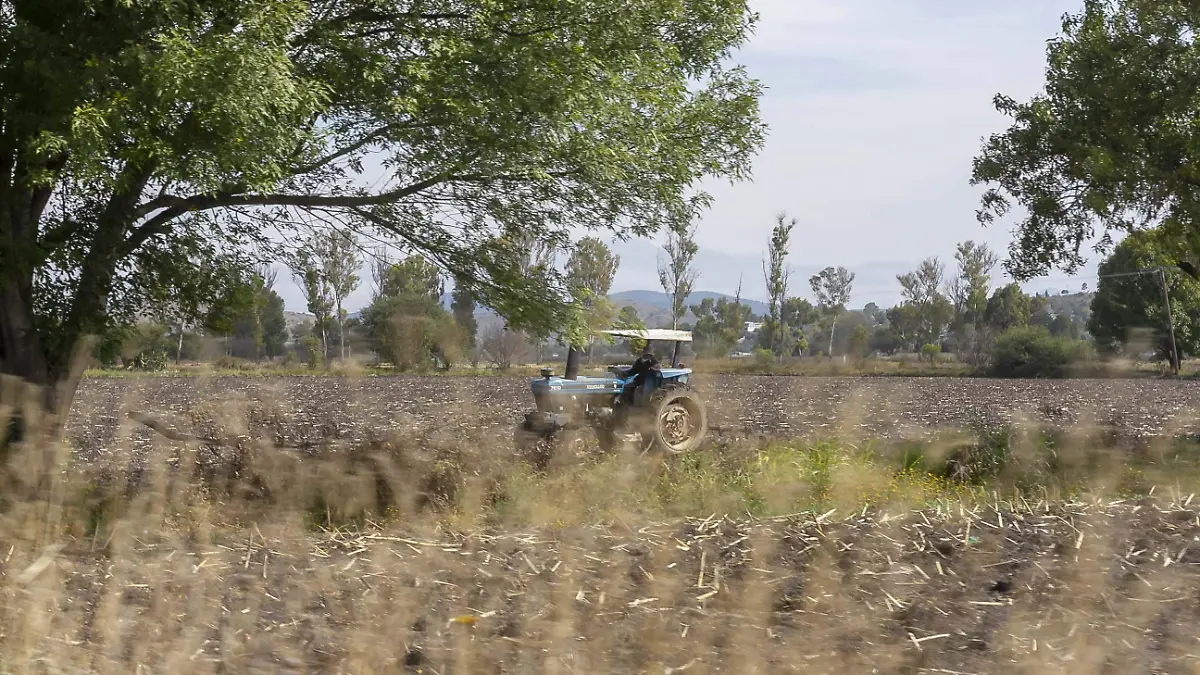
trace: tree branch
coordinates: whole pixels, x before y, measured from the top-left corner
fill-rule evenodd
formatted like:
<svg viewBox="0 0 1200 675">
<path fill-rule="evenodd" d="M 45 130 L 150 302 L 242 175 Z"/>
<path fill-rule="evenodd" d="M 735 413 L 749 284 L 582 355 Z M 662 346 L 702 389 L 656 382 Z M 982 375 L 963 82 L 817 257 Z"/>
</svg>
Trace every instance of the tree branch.
<svg viewBox="0 0 1200 675">
<path fill-rule="evenodd" d="M 387 125 L 365 135 L 357 141 L 340 150 L 329 154 L 309 164 L 296 167 L 292 170 L 292 175 L 297 176 L 306 174 L 328 165 L 332 162 L 347 156 L 363 148 L 380 139 L 388 132 L 396 129 L 396 125 Z"/>
</svg>

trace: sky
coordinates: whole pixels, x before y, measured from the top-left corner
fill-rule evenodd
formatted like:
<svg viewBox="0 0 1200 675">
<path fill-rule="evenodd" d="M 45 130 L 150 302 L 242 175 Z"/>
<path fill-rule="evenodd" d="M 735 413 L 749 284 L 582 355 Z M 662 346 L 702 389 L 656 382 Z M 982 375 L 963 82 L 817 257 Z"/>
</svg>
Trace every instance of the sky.
<svg viewBox="0 0 1200 675">
<path fill-rule="evenodd" d="M 850 306 L 874 302 L 887 307 L 900 299 L 895 275 L 915 268 L 923 258 L 936 255 L 952 269 L 955 243 L 969 239 L 985 242 L 1003 256 L 1011 240 L 1012 218 L 983 229 L 974 218 L 983 188 L 969 185 L 971 165 L 987 135 L 1004 131 L 1008 120 L 994 110 L 991 100 L 1000 92 L 1024 101 L 1042 89 L 1046 41 L 1059 34 L 1063 13 L 1079 11 L 1083 0 L 750 0 L 760 20 L 748 44 L 734 58 L 766 86 L 760 113 L 769 128 L 764 147 L 754 162 L 752 180 L 734 185 L 719 181 L 702 186 L 715 198 L 712 206 L 697 224 L 699 290 L 733 293 L 741 281 L 745 296 L 761 299 L 765 294 L 760 261 L 777 214 L 783 210 L 798 220 L 789 261 L 796 295 L 808 295 L 807 277 L 826 265 L 846 266 L 857 274 Z M 613 290 L 657 289 L 657 242 L 642 240 L 613 246 L 623 259 Z M 1084 271 L 1072 278 L 1060 272 L 1026 284 L 1027 290 L 1079 290 L 1084 283 L 1094 288 L 1096 260 L 1091 255 Z M 304 311 L 299 290 L 281 276 L 278 289 L 292 311 Z M 353 311 L 370 301 L 371 286 L 366 282 L 349 301 Z M 998 268 L 995 283 L 1008 282 Z"/>
</svg>

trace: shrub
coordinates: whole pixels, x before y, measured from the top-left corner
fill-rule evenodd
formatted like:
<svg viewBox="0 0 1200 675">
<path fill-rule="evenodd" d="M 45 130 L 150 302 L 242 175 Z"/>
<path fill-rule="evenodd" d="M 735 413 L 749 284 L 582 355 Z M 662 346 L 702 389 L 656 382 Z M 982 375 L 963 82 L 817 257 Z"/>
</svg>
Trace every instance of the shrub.
<svg viewBox="0 0 1200 675">
<path fill-rule="evenodd" d="M 259 369 L 259 365 L 254 362 L 234 356 L 224 355 L 219 357 L 215 360 L 214 365 L 218 370 L 245 372 L 255 371 Z"/>
<path fill-rule="evenodd" d="M 317 369 L 323 367 L 324 361 L 320 340 L 312 335 L 306 335 L 300 341 L 300 349 L 304 359 L 310 369 Z"/>
<path fill-rule="evenodd" d="M 933 344 L 927 343 L 921 347 L 920 354 L 923 360 L 926 360 L 931 363 L 935 363 L 938 357 L 941 353 L 942 349 L 940 344 Z"/>
<path fill-rule="evenodd" d="M 993 344 L 989 373 L 997 377 L 1020 378 L 1061 378 L 1067 375 L 1069 365 L 1075 358 L 1082 357 L 1085 345 L 1077 341 L 1051 335 L 1046 327 L 1040 326 L 1023 326 L 1009 329 L 998 336 Z"/>
<path fill-rule="evenodd" d="M 769 349 L 757 349 L 753 352 L 756 365 L 761 366 L 768 366 L 775 362 L 775 356 Z"/>
</svg>

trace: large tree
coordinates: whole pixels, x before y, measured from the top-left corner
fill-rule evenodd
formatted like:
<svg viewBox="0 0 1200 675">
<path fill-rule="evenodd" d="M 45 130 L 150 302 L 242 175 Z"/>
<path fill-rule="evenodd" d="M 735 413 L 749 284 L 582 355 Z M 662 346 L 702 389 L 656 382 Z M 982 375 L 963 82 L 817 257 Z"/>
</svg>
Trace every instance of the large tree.
<svg viewBox="0 0 1200 675">
<path fill-rule="evenodd" d="M 1118 351 L 1137 341 L 1135 331 L 1147 330 L 1151 338 L 1149 346 L 1164 360 L 1171 357 L 1167 315 L 1159 269 L 1165 275 L 1177 348 L 1181 356 L 1200 354 L 1200 283 L 1169 264 L 1169 257 L 1158 249 L 1151 232 L 1126 237 L 1099 267 L 1100 279 L 1093 298 L 1087 328 L 1099 347 L 1107 351 Z"/>
<path fill-rule="evenodd" d="M 958 274 L 947 284 L 947 293 L 953 306 L 953 318 L 950 327 L 954 342 L 954 349 L 960 359 L 977 366 L 982 364 L 991 341 L 990 332 L 982 321 L 987 306 L 992 270 L 999 261 L 998 256 L 985 244 L 978 244 L 972 240 L 957 244 L 955 257 L 958 267 Z"/>
<path fill-rule="evenodd" d="M 328 278 L 325 274 L 317 253 L 313 247 L 306 246 L 301 248 L 291 262 L 294 278 L 305 300 L 308 312 L 314 316 L 313 329 L 319 342 L 322 360 L 328 359 L 328 336 L 333 310 L 333 297 Z"/>
<path fill-rule="evenodd" d="M 833 353 L 834 339 L 838 318 L 844 312 L 851 295 L 852 285 L 856 275 L 844 267 L 827 267 L 809 279 L 810 287 L 817 300 L 817 306 L 821 314 L 829 324 L 829 347 L 828 356 L 832 359 Z"/>
<path fill-rule="evenodd" d="M 640 237 L 691 221 L 708 200 L 695 186 L 706 177 L 744 178 L 764 134 L 757 110 L 760 87 L 729 59 L 749 35 L 754 19 L 746 0 L 547 1 L 543 0 L 200 0 L 182 3 L 70 3 L 7 0 L 0 9 L 0 369 L 44 384 L 63 376 L 78 338 L 116 323 L 128 323 L 167 287 L 201 309 L 220 291 L 201 281 L 218 263 L 249 267 L 252 244 L 269 252 L 292 241 L 294 228 L 320 224 L 392 240 L 427 256 L 446 271 L 469 280 L 482 301 L 517 325 L 562 326 L 576 321 L 560 273 L 526 276 L 501 251 L 507 234 L 563 242 L 578 228 Z"/>
<path fill-rule="evenodd" d="M 1026 295 L 1018 283 L 1011 283 L 996 290 L 987 303 L 984 315 L 984 319 L 993 332 L 999 333 L 1015 327 L 1021 327 L 1029 324 L 1033 311 L 1033 299 Z"/>
<path fill-rule="evenodd" d="M 918 350 L 926 344 L 940 344 L 947 325 L 953 317 L 953 304 L 943 293 L 944 266 L 936 256 L 923 260 L 916 270 L 896 277 L 901 285 L 904 304 L 912 306 L 917 323 L 914 337 L 920 342 L 915 345 Z"/>
<path fill-rule="evenodd" d="M 702 349 L 712 355 L 728 356 L 740 340 L 745 332 L 745 322 L 749 313 L 740 300 L 740 286 L 738 293 L 732 301 L 724 295 L 715 301 L 711 298 L 705 298 L 700 304 L 691 306 L 690 311 L 698 318 L 693 330 L 696 341 L 703 346 Z"/>
<path fill-rule="evenodd" d="M 449 367 L 450 358 L 442 358 L 451 352 L 459 353 L 466 340 L 464 332 L 459 329 L 453 333 L 447 330 L 449 324 L 454 324 L 453 317 L 441 306 L 445 283 L 438 267 L 418 255 L 412 255 L 397 263 L 379 260 L 374 266 L 376 290 L 371 302 L 362 312 L 363 327 L 374 345 L 377 354 L 388 360 L 398 369 L 405 370 L 424 367 L 432 360 L 441 360 L 444 367 Z M 458 344 L 448 345 L 447 340 Z"/>
<path fill-rule="evenodd" d="M 972 240 L 957 244 L 955 257 L 958 267 L 958 275 L 949 282 L 947 290 L 954 307 L 956 322 L 961 325 L 976 324 L 980 321 L 987 304 L 988 294 L 991 284 L 991 273 L 999 259 L 986 244 L 978 244 Z"/>
<path fill-rule="evenodd" d="M 1176 0 L 1084 0 L 1083 10 L 1063 17 L 1062 33 L 1048 46 L 1045 90 L 1025 103 L 998 94 L 994 106 L 1013 120 L 1009 129 L 988 139 L 974 163 L 972 184 L 988 184 L 978 217 L 986 225 L 1009 212 L 1014 201 L 1024 212 L 1005 266 L 1019 280 L 1033 278 L 1056 268 L 1074 273 L 1084 261 L 1083 244 L 1098 235 L 1097 248 L 1107 252 L 1119 235 L 1153 227 L 1163 232 L 1163 253 L 1195 277 L 1200 243 L 1200 129 L 1193 121 L 1200 109 L 1200 43 L 1195 39 L 1200 17 L 1195 3 Z"/>
</svg>

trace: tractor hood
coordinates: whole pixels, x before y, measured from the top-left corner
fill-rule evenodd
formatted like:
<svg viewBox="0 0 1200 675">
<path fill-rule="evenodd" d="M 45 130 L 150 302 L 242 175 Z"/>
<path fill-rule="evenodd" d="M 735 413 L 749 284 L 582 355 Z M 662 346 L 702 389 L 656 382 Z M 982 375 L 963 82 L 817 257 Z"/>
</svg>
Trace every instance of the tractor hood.
<svg viewBox="0 0 1200 675">
<path fill-rule="evenodd" d="M 631 380 L 623 379 L 614 374 L 605 376 L 581 376 L 573 380 L 558 376 L 534 378 L 531 382 L 531 390 L 536 395 L 578 395 L 619 394 Z M 663 380 L 686 382 L 692 372 L 691 368 L 663 368 L 660 372 Z"/>
<path fill-rule="evenodd" d="M 552 376 L 548 378 L 536 378 L 531 383 L 531 389 L 535 395 L 556 395 L 560 394 L 573 395 L 620 394 L 624 386 L 624 381 L 613 377 L 580 377 L 574 380 L 567 379 L 560 376 Z"/>
</svg>

